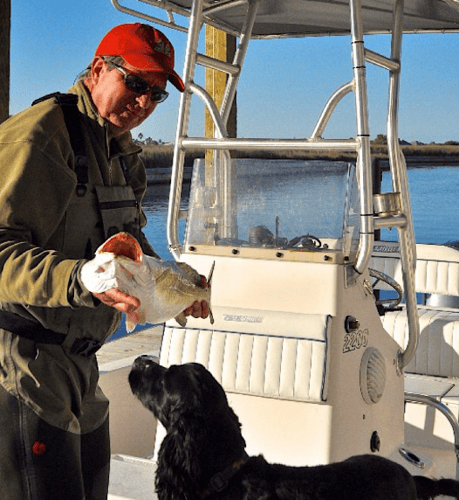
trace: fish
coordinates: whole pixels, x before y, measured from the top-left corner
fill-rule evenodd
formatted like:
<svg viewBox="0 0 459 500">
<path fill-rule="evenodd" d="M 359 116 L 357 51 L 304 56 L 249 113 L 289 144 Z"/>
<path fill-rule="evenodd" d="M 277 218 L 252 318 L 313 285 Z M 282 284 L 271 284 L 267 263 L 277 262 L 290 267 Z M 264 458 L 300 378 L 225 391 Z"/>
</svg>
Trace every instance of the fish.
<svg viewBox="0 0 459 500">
<path fill-rule="evenodd" d="M 174 318 L 182 326 L 186 326 L 186 318 L 183 312 L 196 301 L 205 300 L 210 305 L 211 293 L 209 280 L 206 287 L 202 286 L 203 278 L 199 273 L 186 263 L 165 260 L 145 255 L 137 239 L 129 233 L 121 232 L 112 236 L 97 249 L 93 261 L 93 268 L 100 284 L 97 290 L 92 290 L 100 293 L 111 288 L 116 288 L 138 298 L 140 302 L 140 306 L 133 315 L 126 315 L 126 328 L 129 333 L 134 330 L 136 324 L 157 323 L 162 323 Z M 209 277 L 211 281 L 213 272 L 214 262 Z M 213 318 L 211 313 L 210 320 L 213 324 Z"/>
</svg>

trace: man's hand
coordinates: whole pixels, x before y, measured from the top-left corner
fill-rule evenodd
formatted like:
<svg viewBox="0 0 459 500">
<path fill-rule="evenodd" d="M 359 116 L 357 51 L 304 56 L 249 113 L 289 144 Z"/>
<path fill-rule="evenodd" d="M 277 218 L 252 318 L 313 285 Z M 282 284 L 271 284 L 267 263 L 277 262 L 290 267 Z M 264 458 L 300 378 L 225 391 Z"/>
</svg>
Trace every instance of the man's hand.
<svg viewBox="0 0 459 500">
<path fill-rule="evenodd" d="M 200 301 L 196 301 L 189 307 L 183 311 L 185 316 L 189 316 L 191 315 L 196 318 L 200 318 L 205 319 L 209 316 L 210 312 L 210 308 L 208 303 L 204 300 Z M 209 285 L 205 276 L 201 275 L 201 284 L 202 288 L 209 288 Z"/>
<path fill-rule="evenodd" d="M 105 292 L 101 293 L 91 292 L 97 298 L 103 303 L 116 309 L 121 312 L 126 314 L 129 318 L 133 320 L 137 320 L 136 311 L 140 306 L 140 301 L 135 297 L 131 295 L 125 293 L 115 288 L 110 289 Z"/>
<path fill-rule="evenodd" d="M 210 315 L 210 309 L 208 303 L 205 300 L 201 301 L 196 301 L 189 307 L 183 311 L 186 317 L 191 315 L 196 318 L 200 318 L 205 319 Z"/>
</svg>

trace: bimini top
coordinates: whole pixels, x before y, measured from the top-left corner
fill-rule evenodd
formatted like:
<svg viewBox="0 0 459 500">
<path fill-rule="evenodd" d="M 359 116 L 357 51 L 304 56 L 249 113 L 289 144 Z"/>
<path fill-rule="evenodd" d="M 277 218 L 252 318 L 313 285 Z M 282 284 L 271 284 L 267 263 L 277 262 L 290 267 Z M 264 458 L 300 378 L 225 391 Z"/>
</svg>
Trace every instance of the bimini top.
<svg viewBox="0 0 459 500">
<path fill-rule="evenodd" d="M 347 34 L 350 32 L 349 0 L 261 0 L 251 38 L 319 36 Z M 404 0 L 404 32 L 450 32 L 459 31 L 459 0 Z M 241 33 L 246 18 L 247 0 L 211 0 L 204 2 L 204 11 L 208 23 L 236 35 Z M 394 0 L 362 0 L 362 18 L 365 33 L 384 33 L 392 30 Z M 182 14 L 189 17 L 193 0 L 149 0 L 148 3 L 163 8 L 173 14 Z M 119 0 L 112 0 L 114 4 Z"/>
</svg>

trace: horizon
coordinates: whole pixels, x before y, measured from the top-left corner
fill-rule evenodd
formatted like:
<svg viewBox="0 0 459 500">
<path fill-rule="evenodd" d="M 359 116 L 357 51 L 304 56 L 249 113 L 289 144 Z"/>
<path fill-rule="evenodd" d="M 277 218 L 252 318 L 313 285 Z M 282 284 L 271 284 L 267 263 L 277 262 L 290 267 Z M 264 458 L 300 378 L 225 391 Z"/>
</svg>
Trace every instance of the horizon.
<svg viewBox="0 0 459 500">
<path fill-rule="evenodd" d="M 350 44 L 347 36 L 251 41 L 238 88 L 238 137 L 302 138 L 310 136 L 325 104 L 332 93 L 352 78 Z M 15 0 L 12 4 L 10 114 L 14 114 L 29 106 L 34 99 L 55 91 L 65 92 L 90 61 L 101 38 L 115 25 L 140 20 L 116 10 L 108 0 L 82 0 L 77 3 L 62 3 L 52 0 L 45 3 L 30 3 L 26 0 Z M 402 68 L 398 136 L 409 142 L 440 143 L 459 140 L 459 52 L 457 45 L 459 33 L 450 34 L 408 35 L 404 37 L 402 52 Z M 149 119 L 131 132 L 134 139 L 140 134 L 156 141 L 174 142 L 180 94 L 172 87 L 170 98 L 158 107 Z M 373 139 L 385 132 L 387 101 L 387 71 L 367 64 L 370 135 Z M 355 136 L 355 118 L 353 98 L 348 96 L 339 104 L 324 134 L 324 138 L 346 138 Z M 186 37 L 183 33 L 159 26 L 175 47 L 177 73 L 182 74 Z M 192 106 L 189 135 L 201 136 L 204 129 L 204 107 L 196 97 Z M 384 35 L 373 35 L 366 38 L 366 47 L 387 56 L 390 52 L 390 39 Z M 198 67 L 195 80 L 202 84 L 203 69 Z"/>
</svg>

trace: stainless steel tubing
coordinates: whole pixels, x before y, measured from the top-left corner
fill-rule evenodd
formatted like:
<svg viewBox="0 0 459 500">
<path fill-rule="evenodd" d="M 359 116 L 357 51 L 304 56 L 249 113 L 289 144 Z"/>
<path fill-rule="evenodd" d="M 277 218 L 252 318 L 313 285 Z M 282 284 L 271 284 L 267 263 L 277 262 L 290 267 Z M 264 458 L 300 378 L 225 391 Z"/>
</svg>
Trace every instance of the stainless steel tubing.
<svg viewBox="0 0 459 500">
<path fill-rule="evenodd" d="M 449 422 L 452 428 L 454 435 L 454 449 L 456 457 L 456 479 L 459 479 L 459 426 L 458 421 L 454 414 L 447 406 L 437 399 L 430 396 L 405 392 L 405 401 L 410 402 L 423 404 L 431 406 L 441 412 L 446 418 Z"/>
<path fill-rule="evenodd" d="M 181 248 L 178 236 L 178 218 L 180 207 L 185 152 L 181 146 L 181 138 L 187 135 L 191 95 L 190 87 L 193 81 L 196 62 L 199 35 L 202 25 L 202 10 L 203 0 L 194 0 L 192 7 L 190 17 L 189 33 L 186 48 L 183 75 L 185 86 L 185 91 L 181 95 L 176 136 L 174 148 L 174 153 L 172 169 L 167 224 L 167 234 L 168 246 L 171 253 L 176 260 L 180 257 L 181 252 Z"/>
<path fill-rule="evenodd" d="M 411 211 L 411 207 L 406 168 L 404 157 L 400 149 L 398 137 L 398 109 L 400 78 L 400 70 L 391 70 L 389 76 L 389 103 L 387 131 L 389 159 L 392 178 L 392 185 L 394 192 L 400 192 L 401 211 L 406 217 L 406 226 L 397 228 L 399 238 L 406 306 L 407 312 L 409 335 L 408 343 L 404 352 L 400 352 L 398 362 L 400 372 L 408 364 L 415 354 L 419 337 L 419 323 L 417 309 L 416 293 L 414 284 L 416 260 L 416 250 Z M 394 7 L 394 24 L 392 36 L 391 59 L 395 61 L 400 61 L 403 29 L 403 18 L 404 0 L 397 0 Z"/>
<path fill-rule="evenodd" d="M 368 49 L 365 49 L 365 57 L 367 61 L 371 63 L 379 66 L 386 69 L 394 71 L 400 71 L 400 63 L 391 59 L 385 57 Z"/>
<path fill-rule="evenodd" d="M 391 228 L 395 227 L 397 228 L 401 227 L 402 228 L 406 226 L 406 215 L 395 215 L 397 216 L 385 217 L 374 217 L 374 223 L 375 229 Z"/>
<path fill-rule="evenodd" d="M 312 134 L 311 139 L 320 139 L 322 136 L 327 124 L 335 109 L 339 102 L 347 95 L 354 90 L 354 81 L 346 83 L 337 90 L 332 95 L 328 101 L 325 106 L 314 130 Z"/>
<path fill-rule="evenodd" d="M 327 140 L 313 141 L 306 139 L 261 139 L 239 138 L 220 139 L 200 137 L 188 137 L 180 139 L 180 146 L 184 149 L 191 149 L 197 147 L 204 149 L 217 149 L 221 150 L 225 149 L 232 150 L 238 149 L 257 150 L 308 150 L 317 150 L 321 151 L 330 150 L 336 150 L 354 152 L 358 150 L 360 143 L 354 140 Z"/>
<path fill-rule="evenodd" d="M 222 120 L 218 109 L 216 106 L 214 101 L 208 92 L 200 86 L 194 83 L 190 83 L 189 90 L 191 91 L 199 97 L 205 104 L 210 114 L 216 129 L 219 138 L 227 138 L 228 136 L 227 130 L 225 125 Z"/>
<path fill-rule="evenodd" d="M 352 57 L 354 66 L 355 98 L 357 122 L 357 138 L 360 144 L 358 151 L 357 171 L 360 199 L 360 236 L 356 262 L 354 267 L 357 273 L 362 274 L 367 267 L 372 252 L 374 239 L 373 218 L 373 198 L 370 141 L 370 135 L 368 121 L 368 103 L 366 87 L 366 80 L 365 57 L 361 11 L 361 0 L 350 0 Z"/>
<path fill-rule="evenodd" d="M 214 13 L 225 9 L 230 8 L 248 3 L 248 0 L 227 0 L 213 6 L 209 7 L 205 9 L 204 8 L 203 14 L 205 15 L 214 14 Z"/>
<path fill-rule="evenodd" d="M 197 63 L 208 68 L 221 71 L 226 73 L 230 75 L 236 75 L 240 73 L 240 68 L 230 63 L 223 61 L 218 60 L 201 54 L 197 54 Z"/>
<path fill-rule="evenodd" d="M 188 28 L 176 24 L 173 20 L 171 10 L 184 16 L 188 16 L 188 11 L 175 7 L 174 4 L 168 4 L 167 10 L 168 14 L 169 21 L 165 21 L 161 19 L 148 15 L 136 10 L 126 7 L 122 6 L 117 0 L 111 0 L 112 4 L 115 8 L 121 12 L 138 17 L 144 20 L 151 22 L 174 29 L 180 31 L 184 32 L 188 32 Z M 148 1 L 149 2 L 144 2 L 162 9 L 164 10 L 164 2 Z"/>
</svg>

